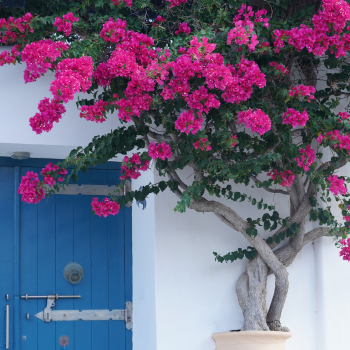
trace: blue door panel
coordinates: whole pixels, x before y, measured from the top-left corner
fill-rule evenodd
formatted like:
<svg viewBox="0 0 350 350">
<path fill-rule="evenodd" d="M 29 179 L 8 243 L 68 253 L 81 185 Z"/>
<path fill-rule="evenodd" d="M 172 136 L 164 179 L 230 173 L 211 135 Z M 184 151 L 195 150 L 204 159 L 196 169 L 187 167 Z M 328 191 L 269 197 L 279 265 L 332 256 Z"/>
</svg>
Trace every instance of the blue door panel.
<svg viewBox="0 0 350 350">
<path fill-rule="evenodd" d="M 33 160 L 33 162 L 26 161 L 21 164 L 0 157 L 0 213 L 1 233 L 0 256 L 0 272 L 1 276 L 0 293 L 10 295 L 9 301 L 2 301 L 3 318 L 0 314 L 0 350 L 5 348 L 5 307 L 8 302 L 11 308 L 10 341 L 10 349 L 19 350 L 55 350 L 62 349 L 58 342 L 60 336 L 65 335 L 71 338 L 66 350 L 117 350 L 132 349 L 132 332 L 127 330 L 124 321 L 77 321 L 43 322 L 33 316 L 46 307 L 46 299 L 19 300 L 20 295 L 45 295 L 57 293 L 63 295 L 81 295 L 81 299 L 58 299 L 53 309 L 68 310 L 113 309 L 124 309 L 126 301 L 131 301 L 131 261 L 131 208 L 124 208 L 118 215 L 105 218 L 93 215 L 91 206 L 92 196 L 51 195 L 36 206 L 19 202 L 19 197 L 16 193 L 20 177 L 30 171 L 39 172 L 48 161 Z M 79 176 L 78 184 L 114 185 L 119 183 L 120 169 L 109 163 L 104 167 L 94 168 Z M 73 261 L 80 263 L 84 269 L 84 277 L 79 284 L 73 285 L 64 279 L 63 270 L 66 264 Z"/>
<path fill-rule="evenodd" d="M 24 295 L 26 292 L 29 295 L 38 295 L 38 237 L 38 221 L 37 219 L 39 206 L 22 203 L 20 209 L 20 295 Z M 38 340 L 38 320 L 33 316 L 41 306 L 43 301 L 34 298 L 33 300 L 20 301 L 20 315 L 21 323 L 20 334 L 21 338 L 20 347 L 21 350 L 31 350 L 37 348 Z M 37 168 L 31 168 L 23 167 L 20 172 L 21 177 L 25 175 L 29 171 L 37 172 Z M 24 319 L 27 313 L 30 315 L 29 320 Z"/>
<path fill-rule="evenodd" d="M 53 293 L 56 289 L 55 275 L 52 268 L 55 264 L 56 257 L 55 250 L 55 228 L 54 226 L 56 213 L 55 196 L 50 196 L 49 198 L 38 204 L 38 218 L 37 245 L 38 249 L 37 256 L 38 276 L 37 285 L 38 295 L 48 295 Z M 38 335 L 38 350 L 55 349 L 55 325 L 52 323 L 44 323 L 38 320 L 37 319 Z M 45 300 L 37 300 L 38 308 L 45 307 Z M 33 302 L 26 299 L 26 301 L 20 301 L 23 308 L 27 305 L 27 302 Z M 35 318 L 33 314 L 31 314 L 29 320 L 34 319 Z M 31 259 L 35 259 L 34 255 Z"/>
<path fill-rule="evenodd" d="M 91 201 L 90 196 L 76 196 L 74 200 L 74 260 L 80 263 L 86 271 L 91 271 L 91 256 L 85 252 L 91 252 L 91 237 L 90 233 L 91 227 L 91 218 L 92 214 L 91 209 Z M 90 309 L 92 304 L 91 291 L 92 280 L 91 277 L 91 273 L 86 273 L 81 283 L 74 286 L 74 294 L 79 295 L 84 295 L 84 299 L 78 299 L 74 300 L 74 308 L 79 310 Z M 91 343 L 92 322 L 86 322 L 82 320 L 75 322 L 75 331 L 76 339 L 80 339 L 74 343 L 74 350 L 92 350 Z"/>
</svg>

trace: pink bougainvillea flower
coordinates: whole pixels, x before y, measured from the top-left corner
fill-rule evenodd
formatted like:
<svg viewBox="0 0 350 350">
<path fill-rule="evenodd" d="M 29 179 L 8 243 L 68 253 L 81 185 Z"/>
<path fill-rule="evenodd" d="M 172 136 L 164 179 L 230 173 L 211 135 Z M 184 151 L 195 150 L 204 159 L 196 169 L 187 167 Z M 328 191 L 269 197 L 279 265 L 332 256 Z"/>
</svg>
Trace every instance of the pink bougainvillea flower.
<svg viewBox="0 0 350 350">
<path fill-rule="evenodd" d="M 197 113 L 197 118 L 196 118 L 194 113 L 191 109 L 187 111 L 183 112 L 175 122 L 175 129 L 185 133 L 186 133 L 187 136 L 190 132 L 194 135 L 200 130 L 203 120 L 203 119 L 202 115 Z"/>
<path fill-rule="evenodd" d="M 298 158 L 293 159 L 297 162 L 298 166 L 302 168 L 306 171 L 307 171 L 310 169 L 310 165 L 314 162 L 315 158 L 315 150 L 310 147 L 312 146 L 308 145 L 307 144 L 306 149 L 301 148 L 298 152 L 302 155 Z"/>
<path fill-rule="evenodd" d="M 161 160 L 170 159 L 172 155 L 172 152 L 170 146 L 164 142 L 158 143 L 160 144 L 156 144 L 153 142 L 151 142 L 149 146 L 149 148 L 148 153 L 151 158 L 154 159 L 160 158 Z"/>
<path fill-rule="evenodd" d="M 310 118 L 305 110 L 301 113 L 298 111 L 292 108 L 288 108 L 287 111 L 282 114 L 282 118 L 283 120 L 282 124 L 291 124 L 293 128 L 294 128 L 300 125 L 305 127 L 307 120 Z"/>
<path fill-rule="evenodd" d="M 345 180 L 340 178 L 339 179 L 337 175 L 331 176 L 331 174 L 328 178 L 328 180 L 330 184 L 329 191 L 333 193 L 335 195 L 341 194 L 344 195 L 347 193 L 347 190 L 345 186 L 344 187 L 344 182 Z"/>
<path fill-rule="evenodd" d="M 278 181 L 278 183 L 280 183 L 282 187 L 289 187 L 292 185 L 295 178 L 295 176 L 291 170 L 286 170 L 282 172 L 278 172 L 277 169 L 275 169 L 266 174 L 269 176 L 271 176 L 272 179 Z"/>
<path fill-rule="evenodd" d="M 203 151 L 210 151 L 212 148 L 210 144 L 211 144 L 208 140 L 207 138 L 200 138 L 199 142 L 198 140 L 193 143 L 193 145 L 195 149 L 199 149 Z"/>
<path fill-rule="evenodd" d="M 117 215 L 120 209 L 120 205 L 114 201 L 110 201 L 108 198 L 104 198 L 103 202 L 99 202 L 97 197 L 95 197 L 92 202 L 91 205 L 95 214 L 101 217 L 101 216 L 106 217 L 110 215 Z"/>
<path fill-rule="evenodd" d="M 21 195 L 21 200 L 26 203 L 31 203 L 35 204 L 40 202 L 45 196 L 45 192 L 43 186 L 43 184 L 39 182 L 38 174 L 35 173 L 31 171 L 28 171 L 25 176 L 23 176 L 17 192 Z"/>
<path fill-rule="evenodd" d="M 238 114 L 238 124 L 242 124 L 245 123 L 246 127 L 251 129 L 252 132 L 256 132 L 262 135 L 271 129 L 271 121 L 269 117 L 262 110 L 258 109 L 254 111 L 250 108 L 246 111 L 240 111 Z"/>
<path fill-rule="evenodd" d="M 63 14 L 63 18 L 57 17 L 55 19 L 54 26 L 56 26 L 58 31 L 64 32 L 65 36 L 67 36 L 67 37 L 71 34 L 72 28 L 72 24 L 79 21 L 79 19 L 78 17 L 74 17 L 72 12 L 65 14 L 64 16 Z"/>
</svg>

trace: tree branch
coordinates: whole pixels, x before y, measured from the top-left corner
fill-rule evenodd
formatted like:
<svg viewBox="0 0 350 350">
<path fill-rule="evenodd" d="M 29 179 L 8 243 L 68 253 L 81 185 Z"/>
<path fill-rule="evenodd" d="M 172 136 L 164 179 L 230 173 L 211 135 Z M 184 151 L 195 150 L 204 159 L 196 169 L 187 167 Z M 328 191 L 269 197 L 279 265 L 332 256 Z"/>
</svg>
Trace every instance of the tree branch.
<svg viewBox="0 0 350 350">
<path fill-rule="evenodd" d="M 279 194 L 288 195 L 290 194 L 286 191 L 278 189 L 272 189 L 265 187 L 261 187 L 268 192 Z M 258 181 L 257 177 L 252 175 L 251 178 L 254 181 L 259 183 L 260 184 L 263 182 L 259 180 Z"/>
</svg>

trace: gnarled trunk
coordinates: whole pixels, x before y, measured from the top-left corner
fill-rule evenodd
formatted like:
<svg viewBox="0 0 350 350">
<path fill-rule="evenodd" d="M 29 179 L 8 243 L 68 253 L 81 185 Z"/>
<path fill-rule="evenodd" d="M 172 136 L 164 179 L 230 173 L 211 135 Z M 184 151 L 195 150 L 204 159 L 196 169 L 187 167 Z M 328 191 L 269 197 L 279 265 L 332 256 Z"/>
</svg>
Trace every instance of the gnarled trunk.
<svg viewBox="0 0 350 350">
<path fill-rule="evenodd" d="M 248 262 L 247 270 L 239 277 L 236 285 L 236 289 L 239 303 L 243 312 L 244 318 L 244 322 L 241 330 L 262 330 L 267 331 L 269 328 L 266 322 L 267 311 L 266 300 L 266 288 L 268 272 L 268 268 L 260 256 L 258 256 Z"/>
</svg>

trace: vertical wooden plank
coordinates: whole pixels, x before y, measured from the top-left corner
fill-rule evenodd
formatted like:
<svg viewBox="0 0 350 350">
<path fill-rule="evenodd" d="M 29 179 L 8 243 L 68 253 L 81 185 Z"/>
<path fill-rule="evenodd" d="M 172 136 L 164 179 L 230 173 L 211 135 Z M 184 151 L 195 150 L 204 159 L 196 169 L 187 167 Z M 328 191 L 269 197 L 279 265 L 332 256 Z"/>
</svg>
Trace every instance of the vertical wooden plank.
<svg viewBox="0 0 350 350">
<path fill-rule="evenodd" d="M 73 239 L 74 197 L 67 195 L 57 195 L 56 198 L 56 293 L 63 295 L 72 295 L 74 291 L 72 284 L 65 280 L 63 274 L 63 270 L 66 265 L 67 264 L 73 261 L 74 240 Z M 74 322 L 55 322 L 56 328 L 56 337 L 55 342 L 57 350 L 61 350 L 62 349 L 57 340 L 63 335 L 68 336 L 74 345 Z M 72 310 L 74 305 L 73 303 L 73 299 L 60 299 L 56 301 L 56 307 L 54 308 L 64 310 Z"/>
<path fill-rule="evenodd" d="M 106 218 L 93 215 L 91 219 L 91 247 L 92 269 L 92 309 L 108 309 L 108 250 L 108 226 Z M 99 321 L 97 322 L 92 322 L 92 349 L 108 349 L 108 321 Z M 107 170 L 91 170 L 91 184 L 104 185 L 107 183 Z M 100 195 L 99 200 L 104 199 Z"/>
<path fill-rule="evenodd" d="M 37 222 L 38 206 L 21 202 L 20 213 L 20 221 L 21 219 L 20 231 L 20 295 L 28 294 L 29 295 L 37 295 L 38 267 L 37 255 L 38 251 L 37 242 Z M 29 320 L 25 320 L 25 322 L 21 322 L 21 337 L 26 336 L 25 340 L 21 340 L 21 350 L 36 350 L 38 341 L 38 321 L 34 316 L 38 311 L 38 303 L 37 299 L 25 300 L 21 299 L 20 302 L 20 317 L 24 318 L 27 312 L 30 316 Z M 22 178 L 28 171 L 38 172 L 38 168 L 32 168 L 22 167 L 20 173 Z"/>
<path fill-rule="evenodd" d="M 76 195 L 78 196 L 74 196 L 74 261 L 82 265 L 84 272 L 84 276 L 81 282 L 74 286 L 74 294 L 81 295 L 80 299 L 74 300 L 74 310 L 90 310 L 92 305 L 91 290 L 92 281 L 91 280 L 91 221 L 92 209 L 90 196 Z M 75 322 L 75 343 L 71 345 L 74 350 L 93 350 L 91 344 L 92 322 L 79 320 Z M 79 180 L 80 184 L 90 184 L 90 169 L 84 174 L 79 174 Z"/>
<path fill-rule="evenodd" d="M 9 301 L 2 300 L 0 307 L 0 343 L 3 348 L 5 343 L 5 326 L 6 328 L 5 316 L 6 304 L 10 304 L 10 323 L 11 327 L 10 342 L 10 346 L 13 346 L 13 338 L 12 334 L 13 330 L 13 285 L 14 281 L 13 276 L 13 256 L 14 214 L 14 169 L 11 167 L 1 167 L 0 170 L 0 221 L 1 225 L 0 248 L 0 272 L 1 276 L 0 291 L 0 296 L 5 296 L 5 294 L 9 294 Z"/>
<path fill-rule="evenodd" d="M 20 196 L 17 192 L 19 186 L 20 180 L 20 167 L 16 166 L 14 169 L 14 187 L 13 191 L 14 205 L 14 224 L 13 247 L 14 259 L 13 264 L 14 270 L 14 278 L 13 293 L 14 297 L 13 306 L 13 321 L 14 319 L 13 328 L 14 329 L 13 346 L 14 350 L 20 350 L 20 326 L 21 322 L 20 313 L 20 297 L 19 293 L 20 277 L 20 246 L 19 248 L 20 240 Z"/>
<path fill-rule="evenodd" d="M 125 291 L 126 301 L 132 302 L 132 208 L 126 208 L 126 206 L 124 210 L 125 216 Z M 125 329 L 126 335 L 126 350 L 132 350 L 132 330 Z"/>
<path fill-rule="evenodd" d="M 55 256 L 56 251 L 55 247 L 56 241 L 56 234 L 55 215 L 56 217 L 55 195 L 50 195 L 49 197 L 38 204 L 38 295 L 51 295 L 55 293 L 56 289 L 55 275 L 56 271 L 56 265 Z M 38 320 L 38 350 L 55 349 L 55 324 L 52 322 L 48 323 Z M 40 299 L 38 302 L 38 311 L 42 310 L 46 307 L 47 299 Z"/>
<path fill-rule="evenodd" d="M 125 244 L 124 239 L 124 213 L 122 209 L 117 215 L 108 217 L 108 240 L 109 286 L 109 309 L 125 309 L 125 301 L 124 260 L 125 262 L 124 248 Z M 123 322 L 109 320 L 109 349 L 125 349 L 125 322 Z M 108 184 L 109 186 L 118 184 L 120 173 L 116 170 L 108 170 Z"/>
</svg>

